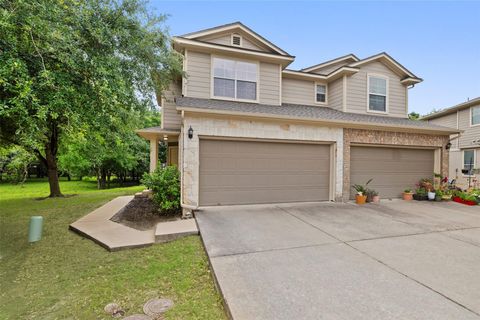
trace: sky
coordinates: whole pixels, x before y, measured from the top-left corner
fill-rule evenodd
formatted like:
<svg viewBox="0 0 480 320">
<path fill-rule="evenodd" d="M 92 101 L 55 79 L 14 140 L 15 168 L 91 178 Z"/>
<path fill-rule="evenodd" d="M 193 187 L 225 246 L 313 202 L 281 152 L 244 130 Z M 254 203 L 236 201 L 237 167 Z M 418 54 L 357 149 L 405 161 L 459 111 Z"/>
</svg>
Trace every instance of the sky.
<svg viewBox="0 0 480 320">
<path fill-rule="evenodd" d="M 296 58 L 288 69 L 300 69 L 350 53 L 363 58 L 385 51 L 424 81 L 409 90 L 409 110 L 425 114 L 435 109 L 448 107 L 480 96 L 480 1 L 425 2 L 407 1 L 386 2 L 306 1 L 173 1 L 151 0 L 149 5 L 156 13 L 169 15 L 166 22 L 170 35 L 174 36 L 236 21 L 240 21 Z"/>
</svg>

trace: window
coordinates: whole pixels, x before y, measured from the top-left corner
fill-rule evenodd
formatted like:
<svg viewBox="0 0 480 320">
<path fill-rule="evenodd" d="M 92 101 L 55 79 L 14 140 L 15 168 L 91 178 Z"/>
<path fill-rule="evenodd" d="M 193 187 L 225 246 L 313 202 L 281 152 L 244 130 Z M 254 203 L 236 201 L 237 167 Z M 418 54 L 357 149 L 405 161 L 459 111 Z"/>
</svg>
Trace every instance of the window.
<svg viewBox="0 0 480 320">
<path fill-rule="evenodd" d="M 316 84 L 316 102 L 321 103 L 325 103 L 326 101 L 326 85 L 318 84 Z"/>
<path fill-rule="evenodd" d="M 213 63 L 213 87 L 213 95 L 216 97 L 221 97 L 245 100 L 257 100 L 257 64 L 219 58 L 214 58 Z"/>
<path fill-rule="evenodd" d="M 476 106 L 471 108 L 471 125 L 479 125 L 480 123 L 480 106 Z"/>
<path fill-rule="evenodd" d="M 376 112 L 387 112 L 387 88 L 388 82 L 386 78 L 377 77 L 373 76 L 368 76 L 368 110 Z"/>
<path fill-rule="evenodd" d="M 463 155 L 463 157 L 464 169 L 468 170 L 468 174 L 471 174 L 472 170 L 475 166 L 475 150 L 464 150 Z"/>
</svg>

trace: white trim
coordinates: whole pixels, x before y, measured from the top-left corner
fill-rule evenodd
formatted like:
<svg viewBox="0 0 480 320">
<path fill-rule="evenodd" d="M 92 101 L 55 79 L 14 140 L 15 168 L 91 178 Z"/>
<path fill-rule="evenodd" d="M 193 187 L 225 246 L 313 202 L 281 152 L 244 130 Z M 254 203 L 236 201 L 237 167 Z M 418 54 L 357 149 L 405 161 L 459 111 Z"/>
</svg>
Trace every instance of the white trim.
<svg viewBox="0 0 480 320">
<path fill-rule="evenodd" d="M 319 82 L 314 82 L 314 103 L 318 105 L 327 105 L 328 103 L 328 85 L 327 83 Z M 317 86 L 324 86 L 325 88 L 325 100 L 326 101 L 322 102 L 317 101 Z"/>
<path fill-rule="evenodd" d="M 459 127 L 459 110 L 457 110 L 456 113 L 456 128 L 458 131 Z M 461 147 L 460 146 L 460 134 L 459 134 L 456 140 L 457 148 Z"/>
<path fill-rule="evenodd" d="M 469 115 L 470 113 L 470 119 L 469 124 L 470 122 L 470 127 L 475 127 L 480 126 L 480 123 L 474 124 L 473 123 L 473 109 L 474 109 L 478 108 L 480 111 L 480 105 L 476 105 L 478 106 L 472 106 L 468 109 L 470 109 Z"/>
<path fill-rule="evenodd" d="M 465 151 L 473 151 L 473 168 L 475 168 L 477 159 L 476 158 L 476 153 L 477 153 L 475 148 L 468 148 L 464 149 L 461 149 L 462 155 L 462 160 L 460 172 L 464 178 L 465 177 L 474 177 L 477 175 L 473 174 L 472 175 L 464 174 L 462 172 L 462 170 L 465 169 Z"/>
<path fill-rule="evenodd" d="M 222 56 L 212 54 L 210 64 L 210 99 L 232 101 L 254 103 L 259 103 L 260 81 L 260 62 L 258 61 L 241 59 Z M 236 98 L 237 94 L 237 80 L 235 77 L 235 84 L 234 88 L 235 98 L 215 96 L 214 93 L 214 60 L 215 58 L 233 61 L 236 62 L 244 62 L 254 64 L 257 66 L 256 79 L 256 99 L 254 100 L 244 99 L 240 99 Z"/>
<path fill-rule="evenodd" d="M 237 33 L 232 33 L 231 36 L 231 45 L 237 47 L 242 47 L 243 45 L 243 39 L 242 35 L 241 35 Z M 234 37 L 238 37 L 240 38 L 240 42 L 239 45 L 237 45 L 233 43 L 233 39 Z"/>
<path fill-rule="evenodd" d="M 342 108 L 343 112 L 347 112 L 347 80 L 348 80 L 346 75 L 344 75 L 343 78 L 343 84 L 342 101 Z"/>
<path fill-rule="evenodd" d="M 238 28 L 266 46 L 283 55 L 288 55 L 288 53 L 272 43 L 253 33 L 242 25 L 237 23 L 238 24 L 234 24 L 218 28 L 215 28 L 208 30 L 188 34 L 182 37 L 186 39 L 192 39 L 202 37 L 207 35 L 220 33 L 228 31 L 232 29 Z"/>
<path fill-rule="evenodd" d="M 187 96 L 188 92 L 187 93 L 188 83 L 188 67 L 187 69 L 188 63 L 188 51 L 189 50 L 185 49 L 183 63 L 183 71 L 187 77 L 182 77 L 182 94 L 183 96 Z"/>
<path fill-rule="evenodd" d="M 374 73 L 367 73 L 367 104 L 366 108 L 367 113 L 388 114 L 389 114 L 389 102 L 388 104 L 389 96 L 389 80 L 388 76 L 383 75 Z M 370 78 L 377 78 L 384 79 L 386 82 L 386 86 L 385 105 L 385 111 L 370 110 L 369 100 L 370 92 Z M 374 94 L 377 95 L 383 96 L 384 95 L 378 94 Z"/>
<path fill-rule="evenodd" d="M 408 87 L 405 87 L 405 112 L 407 119 L 408 117 L 409 112 L 408 101 Z"/>
<path fill-rule="evenodd" d="M 360 70 L 356 68 L 344 67 L 343 67 L 327 75 L 313 74 L 305 72 L 292 70 L 284 70 L 281 72 L 285 75 L 288 75 L 295 76 L 299 78 L 308 79 L 314 79 L 331 81 L 335 77 L 342 73 L 348 73 L 352 74 L 356 73 Z"/>
<path fill-rule="evenodd" d="M 278 65 L 279 69 L 279 105 L 282 105 L 283 86 L 282 77 L 282 66 L 280 65 Z"/>
<path fill-rule="evenodd" d="M 332 64 L 338 63 L 338 62 L 350 59 L 352 59 L 357 62 L 360 60 L 355 56 L 353 54 L 349 54 L 349 55 L 331 60 L 326 62 L 322 63 L 309 67 L 301 69 L 301 71 L 306 72 L 310 72 L 318 69 L 323 68 Z"/>
</svg>

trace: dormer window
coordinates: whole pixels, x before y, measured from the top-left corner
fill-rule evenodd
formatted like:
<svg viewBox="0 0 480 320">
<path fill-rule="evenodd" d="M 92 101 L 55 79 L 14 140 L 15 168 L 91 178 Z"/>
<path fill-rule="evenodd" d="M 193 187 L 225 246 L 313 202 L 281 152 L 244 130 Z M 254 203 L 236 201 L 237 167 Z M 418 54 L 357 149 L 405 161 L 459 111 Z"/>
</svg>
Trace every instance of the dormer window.
<svg viewBox="0 0 480 320">
<path fill-rule="evenodd" d="M 231 40 L 231 44 L 234 46 L 241 46 L 242 44 L 242 37 L 240 35 L 236 34 L 232 34 Z"/>
<path fill-rule="evenodd" d="M 228 98 L 231 100 L 238 100 L 257 101 L 257 86 L 258 64 L 243 61 L 239 61 L 221 58 L 213 58 L 213 97 Z"/>
<path fill-rule="evenodd" d="M 388 78 L 381 76 L 372 75 L 368 75 L 368 111 L 370 112 L 387 113 L 388 89 Z"/>
</svg>

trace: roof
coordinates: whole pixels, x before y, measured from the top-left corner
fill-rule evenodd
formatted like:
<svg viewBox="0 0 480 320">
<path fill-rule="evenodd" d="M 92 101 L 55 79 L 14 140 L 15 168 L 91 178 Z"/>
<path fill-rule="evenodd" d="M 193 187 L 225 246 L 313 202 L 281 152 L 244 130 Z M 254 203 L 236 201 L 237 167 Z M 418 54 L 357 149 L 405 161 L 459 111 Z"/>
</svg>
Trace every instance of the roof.
<svg viewBox="0 0 480 320">
<path fill-rule="evenodd" d="M 390 129 L 394 128 L 401 131 L 412 131 L 430 133 L 445 134 L 458 133 L 458 130 L 421 121 L 416 121 L 403 118 L 399 118 L 384 116 L 377 116 L 343 112 L 326 107 L 290 104 L 283 104 L 280 106 L 251 103 L 216 100 L 185 97 L 178 97 L 176 100 L 177 110 L 206 113 L 271 118 L 290 120 L 310 121 L 345 127 L 358 128 L 367 127 L 379 129 Z"/>
<path fill-rule="evenodd" d="M 445 108 L 437 112 L 432 113 L 421 117 L 421 120 L 426 120 L 433 119 L 457 112 L 458 110 L 462 110 L 470 107 L 477 104 L 480 104 L 480 97 L 476 97 L 478 98 L 475 98 L 448 108 Z"/>
<path fill-rule="evenodd" d="M 230 23 L 189 33 L 179 36 L 187 39 L 194 39 L 205 36 L 226 31 L 234 29 L 241 29 L 241 30 L 279 54 L 282 55 L 291 56 L 287 52 L 274 44 L 251 29 L 242 23 L 238 21 L 236 22 Z"/>
<path fill-rule="evenodd" d="M 299 71 L 306 72 L 310 72 L 317 69 L 322 68 L 335 63 L 346 60 L 358 61 L 360 60 L 356 55 L 352 54 L 348 54 L 343 56 L 333 59 L 305 68 L 304 68 Z"/>
<path fill-rule="evenodd" d="M 156 127 L 151 127 L 135 130 L 135 131 L 138 135 L 147 139 L 156 137 L 161 136 L 177 136 L 181 133 L 179 129 L 169 129 L 163 128 L 159 126 L 154 126 Z"/>
</svg>

